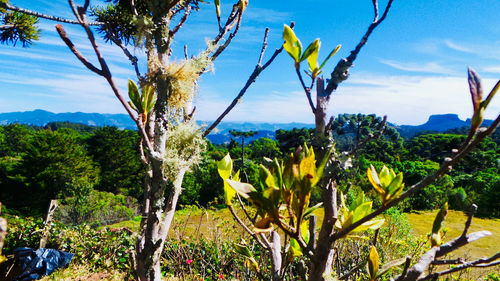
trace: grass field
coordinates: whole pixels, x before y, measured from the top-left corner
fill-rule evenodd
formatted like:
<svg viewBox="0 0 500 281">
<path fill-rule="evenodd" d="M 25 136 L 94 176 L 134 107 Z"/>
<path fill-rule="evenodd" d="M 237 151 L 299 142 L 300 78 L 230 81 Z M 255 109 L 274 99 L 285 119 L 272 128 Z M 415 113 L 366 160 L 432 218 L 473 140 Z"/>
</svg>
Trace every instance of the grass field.
<svg viewBox="0 0 500 281">
<path fill-rule="evenodd" d="M 211 240 L 216 239 L 235 239 L 248 236 L 235 222 L 228 209 L 212 210 L 204 210 L 196 208 L 187 208 L 179 211 L 176 215 L 172 230 L 170 233 L 171 237 L 175 239 L 197 240 L 202 236 Z M 482 230 L 490 231 L 493 235 L 481 239 L 470 244 L 452 253 L 448 258 L 465 257 L 470 260 L 482 257 L 490 256 L 500 251 L 500 219 L 486 219 L 474 218 L 469 233 Z M 431 230 L 433 221 L 438 210 L 415 213 L 410 213 L 406 214 L 412 227 L 412 231 L 416 237 L 421 236 L 426 237 Z M 446 234 L 443 241 L 447 242 L 459 236 L 462 232 L 467 218 L 462 212 L 454 211 L 449 211 L 448 215 L 444 224 L 444 229 L 446 229 Z M 479 270 L 475 269 L 472 273 L 468 273 L 466 277 L 470 280 L 480 280 L 479 276 L 483 277 L 489 273 L 494 272 L 500 274 L 500 266 Z M 111 228 L 127 227 L 133 230 L 138 230 L 138 220 L 133 221 L 128 221 L 112 225 Z M 318 226 L 322 222 L 321 210 L 317 211 L 318 219 Z M 242 212 L 241 217 L 246 217 Z"/>
</svg>

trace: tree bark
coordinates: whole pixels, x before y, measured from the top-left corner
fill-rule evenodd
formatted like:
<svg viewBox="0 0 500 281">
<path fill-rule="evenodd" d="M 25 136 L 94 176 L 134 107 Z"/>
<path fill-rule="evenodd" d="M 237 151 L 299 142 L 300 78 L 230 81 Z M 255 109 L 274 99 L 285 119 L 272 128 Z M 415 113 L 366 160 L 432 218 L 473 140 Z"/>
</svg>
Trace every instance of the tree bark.
<svg viewBox="0 0 500 281">
<path fill-rule="evenodd" d="M 270 251 L 272 256 L 272 264 L 272 279 L 273 281 L 277 281 L 281 280 L 280 274 L 281 266 L 281 240 L 279 234 L 275 231 L 274 230 L 271 234 L 271 247 Z"/>
<path fill-rule="evenodd" d="M 331 247 L 330 237 L 332 233 L 335 222 L 337 219 L 337 206 L 336 202 L 337 198 L 336 182 L 331 180 L 323 190 L 324 214 L 324 218 L 321 229 L 313 256 L 311 259 L 311 267 L 308 281 L 323 281 L 325 275 L 331 275 L 334 251 Z"/>
<path fill-rule="evenodd" d="M 161 256 L 167 236 L 173 220 L 178 199 L 181 192 L 182 183 L 186 169 L 179 169 L 176 179 L 172 183 L 170 187 L 165 179 L 160 179 L 164 176 L 163 167 L 153 167 L 153 177 L 150 181 L 150 186 L 146 187 L 151 189 L 150 197 L 145 199 L 149 202 L 149 208 L 148 213 L 144 214 L 141 223 L 144 227 L 141 229 L 141 233 L 136 246 L 136 278 L 141 281 L 148 281 L 152 280 L 161 281 L 161 268 L 160 264 Z M 168 192 L 168 197 L 165 201 L 165 192 Z"/>
</svg>

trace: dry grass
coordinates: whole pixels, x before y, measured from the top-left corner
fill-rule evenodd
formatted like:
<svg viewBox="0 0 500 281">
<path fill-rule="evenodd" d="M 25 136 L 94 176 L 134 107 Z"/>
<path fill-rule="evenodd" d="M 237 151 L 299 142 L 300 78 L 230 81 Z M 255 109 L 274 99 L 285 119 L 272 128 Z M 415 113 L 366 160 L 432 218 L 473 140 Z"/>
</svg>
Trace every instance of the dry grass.
<svg viewBox="0 0 500 281">
<path fill-rule="evenodd" d="M 490 231 L 493 235 L 481 239 L 472 243 L 453 253 L 454 257 L 462 256 L 462 257 L 466 256 L 472 258 L 478 258 L 486 256 L 490 256 L 500 251 L 500 224 L 500 220 L 496 219 L 486 219 L 474 218 L 469 233 L 484 230 Z M 419 213 L 411 213 L 407 214 L 413 228 L 413 232 L 417 235 L 427 235 L 431 230 L 433 221 L 438 210 Z M 448 241 L 453 239 L 461 235 L 467 218 L 462 212 L 450 210 L 444 224 L 444 228 L 447 229 L 446 235 L 443 240 Z"/>
</svg>

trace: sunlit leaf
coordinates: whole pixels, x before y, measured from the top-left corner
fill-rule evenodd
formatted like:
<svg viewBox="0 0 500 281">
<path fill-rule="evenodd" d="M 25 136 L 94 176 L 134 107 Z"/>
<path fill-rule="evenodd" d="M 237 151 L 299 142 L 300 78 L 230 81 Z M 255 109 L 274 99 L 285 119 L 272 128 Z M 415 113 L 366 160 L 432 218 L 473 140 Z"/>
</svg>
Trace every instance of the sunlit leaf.
<svg viewBox="0 0 500 281">
<path fill-rule="evenodd" d="M 230 178 L 232 170 L 232 166 L 233 162 L 229 154 L 229 152 L 224 158 L 217 162 L 217 166 L 219 174 L 222 178 L 223 179 L 225 180 Z"/>
<path fill-rule="evenodd" d="M 256 190 L 251 184 L 239 182 L 233 181 L 235 180 L 226 179 L 226 181 L 238 194 L 246 199 L 249 199 L 252 192 L 256 192 Z"/>
<path fill-rule="evenodd" d="M 248 258 L 252 258 L 253 256 L 251 252 L 247 246 L 245 245 L 240 244 L 236 243 L 233 243 L 233 247 L 237 253 Z"/>
<path fill-rule="evenodd" d="M 287 52 L 295 61 L 297 64 L 300 60 L 300 58 L 302 51 L 302 46 L 299 40 L 296 36 L 292 29 L 287 25 L 285 23 L 283 34 L 283 38 L 285 42 L 283 46 L 284 48 Z"/>
<path fill-rule="evenodd" d="M 371 211 L 372 206 L 372 202 L 370 200 L 369 202 L 365 202 L 360 205 L 354 210 L 353 215 L 353 223 L 359 220 L 369 214 Z"/>
<path fill-rule="evenodd" d="M 321 43 L 320 43 L 319 39 L 315 39 L 306 49 L 302 55 L 300 59 L 301 62 L 307 59 L 309 64 L 310 65 L 311 65 L 311 61 L 309 61 L 309 57 L 313 55 L 313 53 L 315 57 L 314 62 L 315 60 L 315 64 L 317 67 L 317 58 Z"/>
<path fill-rule="evenodd" d="M 379 268 L 379 258 L 378 253 L 375 247 L 373 245 L 370 250 L 368 262 L 368 271 L 370 278 L 371 281 L 375 280 L 377 275 L 377 272 Z"/>
<path fill-rule="evenodd" d="M 381 184 L 382 187 L 386 187 L 389 186 L 392 181 L 392 179 L 388 168 L 384 165 L 382 169 L 378 174 L 379 180 Z"/>
<path fill-rule="evenodd" d="M 322 69 L 326 63 L 332 56 L 336 54 L 341 47 L 341 45 L 340 44 L 336 46 L 325 59 L 319 68 L 320 69 Z"/>
</svg>

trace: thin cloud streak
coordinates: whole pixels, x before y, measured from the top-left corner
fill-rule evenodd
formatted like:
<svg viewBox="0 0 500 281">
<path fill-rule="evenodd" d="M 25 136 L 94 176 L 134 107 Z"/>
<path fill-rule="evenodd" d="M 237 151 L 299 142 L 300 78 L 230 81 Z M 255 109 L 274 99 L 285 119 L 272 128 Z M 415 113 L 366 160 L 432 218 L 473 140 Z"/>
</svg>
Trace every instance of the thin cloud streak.
<svg viewBox="0 0 500 281">
<path fill-rule="evenodd" d="M 419 63 L 403 63 L 390 60 L 384 60 L 383 58 L 380 62 L 396 69 L 411 72 L 421 72 L 425 73 L 444 74 L 452 74 L 452 71 L 435 62 Z"/>
</svg>

